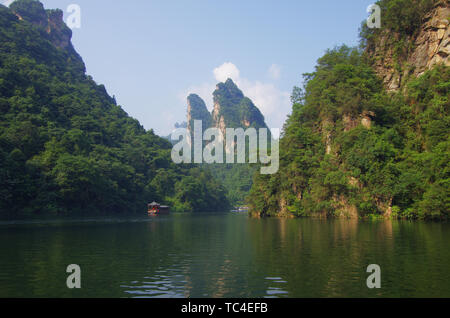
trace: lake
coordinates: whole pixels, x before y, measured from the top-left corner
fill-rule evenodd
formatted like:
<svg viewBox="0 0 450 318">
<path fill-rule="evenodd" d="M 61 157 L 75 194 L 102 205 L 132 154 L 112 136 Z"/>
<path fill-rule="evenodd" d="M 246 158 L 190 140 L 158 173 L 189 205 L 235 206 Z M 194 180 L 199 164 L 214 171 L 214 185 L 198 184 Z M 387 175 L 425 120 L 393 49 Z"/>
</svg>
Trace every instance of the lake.
<svg viewBox="0 0 450 318">
<path fill-rule="evenodd" d="M 166 216 L 118 219 L 114 218 L 102 218 L 83 220 L 61 220 L 0 222 L 0 297 L 395 297 L 450 297 L 450 224 L 419 222 L 298 219 L 252 219 L 243 214 L 216 213 L 212 214 L 174 214 Z M 81 289 L 71 290 L 66 287 L 66 269 L 69 264 L 78 264 L 81 268 Z M 367 268 L 371 264 L 378 264 L 381 269 L 381 289 L 369 289 L 366 284 Z"/>
</svg>

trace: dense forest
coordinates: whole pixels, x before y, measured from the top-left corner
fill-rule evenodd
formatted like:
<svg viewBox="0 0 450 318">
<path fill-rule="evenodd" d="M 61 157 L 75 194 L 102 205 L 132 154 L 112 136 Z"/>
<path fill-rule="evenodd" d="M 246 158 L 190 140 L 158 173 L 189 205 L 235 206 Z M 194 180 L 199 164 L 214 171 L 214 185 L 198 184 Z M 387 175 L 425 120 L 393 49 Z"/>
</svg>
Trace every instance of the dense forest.
<svg viewBox="0 0 450 318">
<path fill-rule="evenodd" d="M 221 182 L 226 191 L 226 196 L 231 205 L 235 207 L 244 206 L 246 205 L 246 198 L 249 193 L 253 183 L 253 179 L 254 175 L 259 173 L 260 169 L 259 164 L 244 163 L 246 164 L 221 164 L 203 165 L 203 169 L 208 169 L 215 178 Z"/>
<path fill-rule="evenodd" d="M 414 65 L 408 65 L 407 58 L 415 48 L 415 41 L 425 17 L 435 5 L 449 3 L 427 0 L 384 0 L 378 2 L 383 11 L 383 29 L 361 28 L 361 48 L 350 48 L 344 45 L 330 50 L 319 59 L 314 72 L 304 75 L 304 87 L 295 87 L 292 96 L 293 110 L 285 125 L 280 144 L 280 172 L 271 176 L 257 175 L 248 200 L 254 215 L 267 216 L 282 215 L 307 216 L 386 217 L 440 219 L 450 216 L 450 68 L 439 62 L 419 76 L 414 76 Z M 393 70 L 403 75 L 398 90 L 388 91 L 374 66 L 377 62 L 373 53 L 383 36 L 385 53 L 391 47 Z"/>
<path fill-rule="evenodd" d="M 166 140 L 143 128 L 138 121 L 130 117 L 107 92 L 103 85 L 98 85 L 90 76 L 86 75 L 84 63 L 70 43 L 71 31 L 62 20 L 62 10 L 45 10 L 40 2 L 32 0 L 17 0 L 8 9 L 0 4 L 0 217 L 24 217 L 42 215 L 92 215 L 110 213 L 122 214 L 146 212 L 146 203 L 154 200 L 171 205 L 174 211 L 209 211 L 229 208 L 224 189 L 207 170 L 196 167 L 175 165 L 170 158 L 171 144 Z"/>
</svg>

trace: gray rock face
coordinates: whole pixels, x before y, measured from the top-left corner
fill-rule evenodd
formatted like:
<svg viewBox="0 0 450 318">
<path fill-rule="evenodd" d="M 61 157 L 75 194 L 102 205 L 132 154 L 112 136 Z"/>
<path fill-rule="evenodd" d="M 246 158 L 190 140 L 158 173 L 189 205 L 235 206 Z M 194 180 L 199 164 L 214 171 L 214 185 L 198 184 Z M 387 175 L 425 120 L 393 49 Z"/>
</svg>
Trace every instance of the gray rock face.
<svg viewBox="0 0 450 318">
<path fill-rule="evenodd" d="M 56 47 L 64 49 L 73 49 L 71 42 L 72 32 L 63 21 L 63 13 L 60 9 L 52 10 L 45 10 L 43 4 L 38 1 L 22 0 L 17 0 L 10 5 L 10 8 L 13 12 L 20 20 L 24 20 L 44 30 L 47 34 L 49 39 Z"/>
<path fill-rule="evenodd" d="M 401 88 L 405 78 L 412 75 L 419 76 L 440 62 L 450 67 L 450 25 L 449 21 L 450 15 L 450 8 L 448 0 L 437 1 L 433 9 L 425 17 L 422 25 L 419 31 L 415 36 L 408 39 L 408 42 L 412 44 L 412 48 L 406 58 L 400 59 L 396 58 L 392 39 L 397 39 L 398 35 L 386 30 L 373 50 L 368 52 L 370 56 L 374 56 L 374 67 L 376 71 L 382 78 L 386 88 L 390 91 L 396 91 Z"/>
</svg>

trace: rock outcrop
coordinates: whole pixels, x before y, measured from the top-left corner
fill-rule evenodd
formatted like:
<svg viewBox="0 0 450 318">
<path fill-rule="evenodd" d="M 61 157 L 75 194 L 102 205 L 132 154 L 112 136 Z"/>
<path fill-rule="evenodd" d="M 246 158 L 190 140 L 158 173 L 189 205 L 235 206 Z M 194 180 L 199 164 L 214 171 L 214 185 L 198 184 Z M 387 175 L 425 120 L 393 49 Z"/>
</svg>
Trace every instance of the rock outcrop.
<svg viewBox="0 0 450 318">
<path fill-rule="evenodd" d="M 190 94 L 187 99 L 188 108 L 187 119 L 187 127 L 192 136 L 194 128 L 194 120 L 198 120 L 202 121 L 202 131 L 210 127 L 212 122 L 211 115 L 208 110 L 205 103 L 199 96 L 195 94 Z"/>
<path fill-rule="evenodd" d="M 220 83 L 216 86 L 216 90 L 213 94 L 214 98 L 214 108 L 210 114 L 203 100 L 198 95 L 192 94 L 188 97 L 188 130 L 192 133 L 194 120 L 202 120 L 203 124 L 203 130 L 212 127 L 219 128 L 225 136 L 226 128 L 267 128 L 264 118 L 262 114 L 249 98 L 245 97 L 243 93 L 230 78 L 224 83 Z"/>
<path fill-rule="evenodd" d="M 71 47 L 72 47 L 71 41 L 72 33 L 71 29 L 63 22 L 63 13 L 60 9 L 50 10 L 45 10 L 42 3 L 38 1 L 28 0 L 19 0 L 14 2 L 10 6 L 10 8 L 19 19 L 29 22 L 35 26 L 43 29 L 47 33 L 48 37 L 56 47 L 65 49 Z"/>
<path fill-rule="evenodd" d="M 40 31 L 42 37 L 48 40 L 53 45 L 64 52 L 71 61 L 76 62 L 79 67 L 80 71 L 85 72 L 85 67 L 81 57 L 74 48 L 71 42 L 72 34 L 72 30 L 67 26 L 63 20 L 63 11 L 59 9 L 47 10 L 44 8 L 43 4 L 35 0 L 15 0 L 9 7 L 19 20 L 22 20 L 32 24 L 36 28 Z"/>
<path fill-rule="evenodd" d="M 213 93 L 214 99 L 214 108 L 212 113 L 213 125 L 223 130 L 226 128 L 247 128 L 251 127 L 256 128 L 267 128 L 264 117 L 260 111 L 249 98 L 245 97 L 243 93 L 230 78 L 224 83 L 219 83 L 216 88 L 215 92 Z"/>
<path fill-rule="evenodd" d="M 406 41 L 408 48 L 405 56 L 399 56 L 394 47 L 400 39 L 400 35 L 390 30 L 383 30 L 374 46 L 368 46 L 368 55 L 373 57 L 374 64 L 374 68 L 382 79 L 388 91 L 396 91 L 400 89 L 407 78 L 411 76 L 419 76 L 437 64 L 442 63 L 449 66 L 450 62 L 449 56 L 450 52 L 450 5 L 448 0 L 437 0 L 431 11 L 426 14 L 418 31 L 413 36 L 408 37 Z"/>
<path fill-rule="evenodd" d="M 52 43 L 59 48 L 66 49 L 73 46 L 71 43 L 72 33 L 71 29 L 67 27 L 63 20 L 63 12 L 60 10 L 47 10 L 47 22 L 46 31 L 49 35 Z"/>
</svg>

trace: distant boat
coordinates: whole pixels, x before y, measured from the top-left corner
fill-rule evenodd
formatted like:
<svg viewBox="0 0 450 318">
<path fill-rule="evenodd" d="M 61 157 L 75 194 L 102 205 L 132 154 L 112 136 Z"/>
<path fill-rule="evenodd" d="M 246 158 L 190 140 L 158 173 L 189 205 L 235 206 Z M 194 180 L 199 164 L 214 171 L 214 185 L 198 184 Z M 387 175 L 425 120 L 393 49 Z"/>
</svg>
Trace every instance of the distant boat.
<svg viewBox="0 0 450 318">
<path fill-rule="evenodd" d="M 170 212 L 170 207 L 168 206 L 163 206 L 156 202 L 155 202 L 148 204 L 148 215 L 152 215 L 150 216 L 156 215 L 169 214 Z"/>
<path fill-rule="evenodd" d="M 230 211 L 233 212 L 248 212 L 249 210 L 249 208 L 247 207 L 237 207 L 233 210 Z"/>
</svg>

